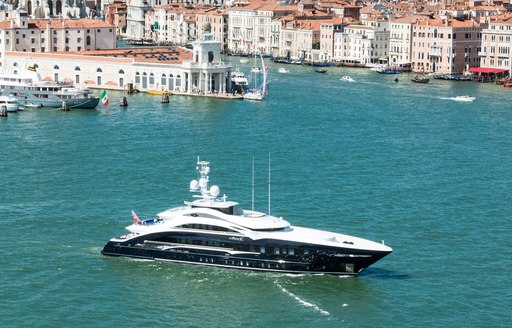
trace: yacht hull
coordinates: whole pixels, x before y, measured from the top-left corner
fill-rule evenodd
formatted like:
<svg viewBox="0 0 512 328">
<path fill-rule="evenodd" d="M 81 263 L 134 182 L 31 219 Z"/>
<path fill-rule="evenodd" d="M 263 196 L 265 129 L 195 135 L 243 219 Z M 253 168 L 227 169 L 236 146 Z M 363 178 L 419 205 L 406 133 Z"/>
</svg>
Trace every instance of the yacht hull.
<svg viewBox="0 0 512 328">
<path fill-rule="evenodd" d="M 356 275 L 369 266 L 387 255 L 391 251 L 377 251 L 322 247 L 306 244 L 307 254 L 298 251 L 306 245 L 297 245 L 285 244 L 279 240 L 272 241 L 272 247 L 267 244 L 244 244 L 232 245 L 236 248 L 245 249 L 255 248 L 265 250 L 265 252 L 235 251 L 231 248 L 210 247 L 187 244 L 148 241 L 146 235 L 134 239 L 123 241 L 113 239 L 106 244 L 101 253 L 108 256 L 118 256 L 192 264 L 260 271 L 305 274 Z M 199 239 L 189 241 L 199 243 Z M 224 243 L 217 238 L 219 244 Z M 280 254 L 274 253 L 278 249 Z M 229 239 L 223 242 L 229 243 Z M 294 248 L 294 252 L 289 251 Z"/>
</svg>

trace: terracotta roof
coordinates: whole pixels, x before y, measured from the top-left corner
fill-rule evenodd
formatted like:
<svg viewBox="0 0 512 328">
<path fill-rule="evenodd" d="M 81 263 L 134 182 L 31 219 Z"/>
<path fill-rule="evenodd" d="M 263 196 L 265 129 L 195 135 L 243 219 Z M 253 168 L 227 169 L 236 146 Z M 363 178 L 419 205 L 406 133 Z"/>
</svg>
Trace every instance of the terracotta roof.
<svg viewBox="0 0 512 328">
<path fill-rule="evenodd" d="M 129 58 L 136 62 L 149 62 L 167 64 L 180 64 L 185 60 L 192 60 L 193 56 L 192 52 L 187 49 L 185 49 L 178 47 L 156 47 L 154 48 L 124 48 L 105 50 L 86 51 L 66 52 L 66 53 L 70 54 L 116 58 L 122 59 Z"/>
</svg>

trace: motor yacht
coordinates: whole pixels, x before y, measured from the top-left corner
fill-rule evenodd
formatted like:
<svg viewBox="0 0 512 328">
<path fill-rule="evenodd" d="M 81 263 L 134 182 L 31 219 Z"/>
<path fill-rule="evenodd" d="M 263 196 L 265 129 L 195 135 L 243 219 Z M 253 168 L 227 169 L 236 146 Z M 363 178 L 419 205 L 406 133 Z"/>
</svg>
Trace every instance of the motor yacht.
<svg viewBox="0 0 512 328">
<path fill-rule="evenodd" d="M 227 268 L 288 273 L 303 273 L 345 275 L 356 275 L 369 266 L 392 252 L 392 249 L 384 244 L 344 234 L 294 226 L 282 218 L 258 211 L 241 209 L 237 202 L 229 200 L 226 195 L 220 196 L 220 188 L 215 185 L 209 187 L 210 163 L 198 158 L 196 170 L 198 177 L 190 182 L 190 190 L 197 199 L 184 202 L 184 206 L 174 207 L 159 213 L 156 218 L 141 221 L 132 210 L 133 224 L 126 227 L 129 233 L 110 239 L 100 253 L 110 256 L 119 256 L 179 263 L 197 264 Z"/>
<path fill-rule="evenodd" d="M 14 74 L 0 74 L 0 87 L 4 92 L 12 95 L 18 99 L 19 105 L 34 108 L 47 107 L 56 108 L 62 106 L 64 100 L 70 108 L 95 108 L 99 102 L 99 98 L 92 96 L 88 88 L 75 88 L 72 83 L 64 82 L 43 81 L 34 67 L 28 67 L 30 68 Z"/>
<path fill-rule="evenodd" d="M 348 76 L 344 76 L 339 79 L 346 82 L 355 82 L 355 81 L 352 77 Z"/>
<path fill-rule="evenodd" d="M 14 112 L 18 111 L 19 107 L 19 106 L 17 98 L 10 95 L 0 95 L 0 107 L 2 110 L 4 106 L 7 112 Z"/>
</svg>

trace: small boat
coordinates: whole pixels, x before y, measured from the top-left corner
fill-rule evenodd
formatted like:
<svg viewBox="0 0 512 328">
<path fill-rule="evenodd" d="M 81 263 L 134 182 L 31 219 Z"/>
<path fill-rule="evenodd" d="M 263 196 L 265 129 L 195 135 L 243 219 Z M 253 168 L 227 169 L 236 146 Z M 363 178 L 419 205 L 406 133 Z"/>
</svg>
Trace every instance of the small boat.
<svg viewBox="0 0 512 328">
<path fill-rule="evenodd" d="M 327 72 L 327 68 L 323 67 L 319 68 L 315 68 L 314 71 L 318 73 L 325 73 Z"/>
<path fill-rule="evenodd" d="M 220 189 L 217 185 L 209 186 L 209 162 L 197 159 L 197 178 L 190 182 L 189 189 L 193 194 L 193 200 L 185 201 L 183 205 L 165 210 L 152 219 L 140 220 L 132 209 L 133 224 L 126 227 L 129 232 L 109 240 L 100 252 L 105 256 L 128 257 L 174 263 L 190 264 L 266 272 L 305 274 L 357 275 L 366 268 L 390 254 L 393 250 L 384 244 L 345 234 L 310 228 L 294 226 L 283 218 L 266 213 L 241 208 L 237 202 L 228 199 L 225 194 L 221 196 Z"/>
<path fill-rule="evenodd" d="M 453 98 L 453 100 L 463 102 L 472 102 L 476 100 L 476 98 L 468 95 L 464 95 L 462 96 L 458 96 Z"/>
<path fill-rule="evenodd" d="M 347 82 L 355 82 L 355 80 L 349 76 L 342 76 L 344 77 L 340 78 L 340 80 Z"/>
<path fill-rule="evenodd" d="M 164 90 L 147 90 L 147 93 L 153 95 L 164 95 L 162 94 L 166 93 L 170 95 L 172 94 L 171 92 Z"/>
<path fill-rule="evenodd" d="M 252 73 L 261 73 L 262 71 L 263 70 L 259 67 L 255 66 L 256 67 L 252 67 L 251 70 Z"/>
<path fill-rule="evenodd" d="M 427 83 L 429 82 L 429 78 L 427 76 L 421 75 L 415 75 L 411 80 L 412 82 L 419 83 Z"/>
<path fill-rule="evenodd" d="M 289 70 L 285 68 L 281 67 L 278 69 L 279 74 L 280 73 L 289 73 Z"/>
<path fill-rule="evenodd" d="M 26 108 L 40 108 L 44 106 L 40 103 L 36 103 L 28 102 L 29 103 L 25 103 L 24 106 Z"/>
<path fill-rule="evenodd" d="M 5 107 L 6 112 L 14 112 L 18 111 L 19 107 L 18 100 L 17 98 L 11 95 L 0 95 L 0 108 L 4 108 Z"/>
<path fill-rule="evenodd" d="M 397 70 L 398 69 L 388 68 L 384 68 L 376 71 L 381 74 L 401 74 L 401 71 Z"/>
<path fill-rule="evenodd" d="M 240 63 L 245 64 L 249 62 L 249 60 L 244 58 L 245 59 L 240 59 Z"/>
</svg>

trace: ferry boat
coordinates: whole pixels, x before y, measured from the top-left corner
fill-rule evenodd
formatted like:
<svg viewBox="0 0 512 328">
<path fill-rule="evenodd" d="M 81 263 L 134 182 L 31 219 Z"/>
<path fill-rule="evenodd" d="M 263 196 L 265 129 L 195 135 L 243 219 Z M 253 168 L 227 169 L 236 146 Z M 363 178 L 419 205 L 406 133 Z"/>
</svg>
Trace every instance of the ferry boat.
<svg viewBox="0 0 512 328">
<path fill-rule="evenodd" d="M 133 224 L 125 228 L 130 232 L 114 238 L 107 242 L 101 253 L 108 256 L 119 256 L 182 263 L 271 272 L 346 275 L 356 275 L 369 266 L 391 253 L 393 249 L 383 244 L 344 234 L 294 226 L 282 218 L 252 210 L 241 209 L 238 203 L 227 199 L 226 195 L 220 196 L 219 186 L 209 186 L 210 163 L 198 158 L 196 170 L 199 178 L 190 182 L 190 190 L 197 199 L 192 201 L 185 201 L 183 206 L 169 209 L 158 214 L 156 219 L 140 220 L 132 210 Z"/>
<path fill-rule="evenodd" d="M 65 100 L 70 108 L 96 108 L 99 102 L 99 98 L 92 96 L 88 88 L 75 88 L 72 83 L 44 81 L 32 66 L 18 74 L 0 74 L 0 88 L 5 93 L 9 93 L 18 99 L 19 105 L 27 107 L 48 107 L 55 108 L 60 107 Z"/>
</svg>

